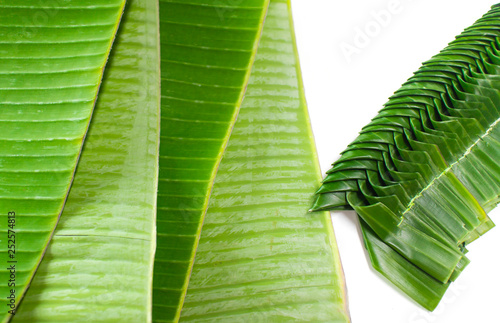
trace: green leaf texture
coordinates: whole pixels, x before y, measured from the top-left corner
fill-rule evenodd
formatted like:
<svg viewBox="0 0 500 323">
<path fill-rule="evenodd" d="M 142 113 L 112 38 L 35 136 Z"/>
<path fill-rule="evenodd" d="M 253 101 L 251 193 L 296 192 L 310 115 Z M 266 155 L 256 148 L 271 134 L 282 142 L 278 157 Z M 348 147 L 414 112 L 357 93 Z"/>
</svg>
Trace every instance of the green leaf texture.
<svg viewBox="0 0 500 323">
<path fill-rule="evenodd" d="M 307 211 L 312 195 L 321 178 L 304 97 L 289 5 L 286 0 L 271 0 L 263 33 L 242 107 L 217 174 L 202 232 L 194 266 L 180 321 L 213 322 L 275 322 L 296 321 L 319 322 L 349 322 L 345 301 L 343 276 L 329 214 L 325 212 L 310 215 Z"/>
<path fill-rule="evenodd" d="M 338 209 L 354 209 L 360 217 L 370 257 L 376 269 L 427 309 L 434 309 L 451 281 L 455 280 L 468 263 L 465 246 L 494 226 L 486 214 L 499 202 L 500 188 L 500 128 L 498 124 L 500 115 L 500 7 L 494 6 L 492 10 L 467 29 L 438 54 L 429 60 L 393 95 L 374 119 L 364 128 L 327 173 L 313 206 L 313 210 Z"/>
<path fill-rule="evenodd" d="M 160 322 L 178 320 L 192 267 L 201 229 L 216 171 L 236 118 L 250 73 L 269 0 L 214 1 L 200 0 L 185 2 L 160 0 L 161 79 L 161 130 L 159 183 L 157 221 L 157 241 L 153 285 L 153 320 Z"/>
<path fill-rule="evenodd" d="M 124 0 L 88 1 L 60 1 L 47 3 L 33 0 L 20 2 L 4 2 L 0 4 L 0 118 L 2 130 L 0 136 L 0 218 L 1 224 L 0 269 L 0 297 L 4 300 L 11 296 L 18 303 L 30 282 L 51 237 L 66 199 L 90 119 L 104 68 L 123 9 Z M 6 286 L 11 273 L 5 269 L 12 265 L 16 267 L 15 288 Z M 7 212 L 16 212 L 15 226 L 8 227 Z M 13 244 L 7 238 L 8 229 L 15 231 L 15 254 Z M 10 320 L 4 303 L 2 314 L 2 321 Z"/>
<path fill-rule="evenodd" d="M 158 2 L 153 0 L 129 0 L 106 70 L 93 117 L 71 190 L 57 229 L 32 283 L 15 316 L 15 322 L 151 322 L 152 275 L 155 243 L 155 226 L 159 144 L 159 77 Z"/>
</svg>

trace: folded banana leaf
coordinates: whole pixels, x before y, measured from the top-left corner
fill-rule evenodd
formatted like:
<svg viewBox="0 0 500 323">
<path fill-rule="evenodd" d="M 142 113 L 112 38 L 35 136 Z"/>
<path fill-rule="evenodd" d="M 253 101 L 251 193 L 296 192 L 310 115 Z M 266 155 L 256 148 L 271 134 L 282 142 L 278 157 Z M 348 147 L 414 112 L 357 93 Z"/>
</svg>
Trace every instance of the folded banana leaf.
<svg viewBox="0 0 500 323">
<path fill-rule="evenodd" d="M 500 6 L 493 6 L 491 10 L 454 40 L 438 54 L 426 62 L 389 100 L 370 123 L 363 128 L 359 135 L 346 149 L 328 171 L 311 210 L 335 210 L 354 209 L 360 217 L 365 243 L 374 267 L 398 287 L 430 311 L 436 307 L 450 283 L 456 279 L 468 264 L 466 246 L 494 226 L 486 214 L 497 205 L 500 199 L 500 89 Z"/>
<path fill-rule="evenodd" d="M 62 210 L 84 135 L 85 141 L 72 186 L 53 238 L 48 242 L 58 214 L 40 220 L 23 209 L 24 200 L 15 205 L 5 200 L 5 226 L 10 210 L 30 221 L 17 220 L 18 245 L 39 258 L 48 246 L 37 270 L 39 260 L 29 272 L 18 270 L 14 316 L 6 312 L 1 321 L 34 322 L 160 322 L 184 320 L 248 321 L 274 321 L 291 320 L 348 322 L 343 275 L 329 214 L 307 215 L 307 208 L 320 176 L 302 88 L 289 1 L 244 0 L 239 2 L 204 0 L 180 1 L 133 0 L 114 3 L 102 1 L 40 2 L 24 0 L 14 6 L 0 4 L 0 16 L 10 18 L 1 23 L 0 37 L 11 40 L 15 14 L 26 14 L 25 25 L 12 40 L 15 51 L 10 61 L 0 60 L 2 81 L 13 88 L 5 92 L 10 110 L 3 110 L 5 122 L 19 122 L 12 136 L 2 147 L 9 150 L 17 135 L 34 132 L 25 142 L 39 141 L 38 121 L 48 133 L 67 129 L 55 121 L 82 122 L 78 139 L 47 139 L 46 146 L 17 148 L 28 157 L 10 162 L 13 174 L 22 173 L 36 190 L 34 201 L 43 200 L 41 192 L 66 181 L 58 196 Z M 42 92 L 9 97 L 20 84 L 34 87 L 43 84 L 65 92 L 46 103 Z M 39 62 L 28 56 L 19 58 L 24 42 L 41 47 L 46 58 Z M 62 144 L 71 142 L 74 152 L 63 177 L 57 174 L 59 154 L 69 155 Z M 26 168 L 31 154 L 37 155 L 32 164 L 56 168 L 39 179 L 40 170 Z M 48 229 L 46 241 L 20 235 L 25 232 L 31 234 Z M 68 81 L 81 82 L 95 80 L 87 92 Z M 100 79 L 115 32 L 116 37 L 101 83 Z M 87 99 L 79 110 L 69 108 L 80 103 L 74 91 Z M 87 135 L 86 130 L 99 86 L 99 95 Z M 32 204 L 32 210 L 42 212 L 48 207 Z M 57 42 L 57 50 L 39 43 Z M 4 177 L 4 184 L 13 186 L 13 177 Z M 40 13 L 63 20 L 40 19 Z M 19 199 L 31 198 L 31 194 L 19 192 Z M 100 69 L 93 73 L 95 62 L 101 62 Z M 242 102 L 242 114 L 234 125 Z M 21 291 L 28 289 L 20 305 Z M 124 15 L 116 34 L 122 10 Z M 27 265 L 20 256 L 18 264 Z M 266 27 L 261 38 L 266 13 Z M 7 282 L 9 272 L 2 272 Z M 28 105 L 22 98 L 34 101 Z"/>
</svg>

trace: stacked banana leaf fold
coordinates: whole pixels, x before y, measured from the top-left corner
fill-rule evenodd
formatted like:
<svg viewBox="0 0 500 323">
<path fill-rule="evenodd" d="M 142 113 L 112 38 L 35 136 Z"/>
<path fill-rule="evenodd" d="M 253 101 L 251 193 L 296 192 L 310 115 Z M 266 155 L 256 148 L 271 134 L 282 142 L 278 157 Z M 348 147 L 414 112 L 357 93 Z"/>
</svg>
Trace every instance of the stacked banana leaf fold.
<svg viewBox="0 0 500 323">
<path fill-rule="evenodd" d="M 321 178 L 304 96 L 289 1 L 285 0 L 159 0 L 55 0 L 51 1 L 23 0 L 0 3 L 0 212 L 0 297 L 8 302 L 1 311 L 1 322 L 167 322 L 186 321 L 241 322 L 308 321 L 349 322 L 343 275 L 329 213 L 309 214 L 307 210 Z"/>
<path fill-rule="evenodd" d="M 312 210 L 355 210 L 359 217 L 366 247 L 374 268 L 413 299 L 427 309 L 432 310 L 437 306 L 451 282 L 455 281 L 469 263 L 466 246 L 492 228 L 494 224 L 486 214 L 500 202 L 500 5 L 494 5 L 491 10 L 461 34 L 438 54 L 427 61 L 394 93 L 372 121 L 364 127 L 357 138 L 341 153 L 341 157 L 333 164 L 317 193 Z"/>
</svg>

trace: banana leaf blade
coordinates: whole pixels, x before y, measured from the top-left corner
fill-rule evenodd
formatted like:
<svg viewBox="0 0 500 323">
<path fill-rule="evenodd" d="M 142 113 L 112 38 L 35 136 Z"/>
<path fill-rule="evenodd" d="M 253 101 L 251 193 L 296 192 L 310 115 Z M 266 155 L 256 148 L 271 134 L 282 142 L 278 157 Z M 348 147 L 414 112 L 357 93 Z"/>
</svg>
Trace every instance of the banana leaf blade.
<svg viewBox="0 0 500 323">
<path fill-rule="evenodd" d="M 291 16 L 290 1 L 271 0 L 270 5 L 255 62 L 243 104 L 216 177 L 180 321 L 255 322 L 308 321 L 348 322 L 343 275 L 329 213 L 307 214 L 311 195 L 320 178 L 320 173 L 304 97 Z"/>
<path fill-rule="evenodd" d="M 96 106 L 70 194 L 51 242 L 29 289 L 13 321 L 18 322 L 117 322 L 151 322 L 152 273 L 155 242 L 155 225 L 159 138 L 159 75 L 158 6 L 155 0 L 129 0 L 107 65 Z"/>
<path fill-rule="evenodd" d="M 26 1 L 21 4 L 3 3 L 0 12 L 0 34 L 2 45 L 0 51 L 0 120 L 2 127 L 0 138 L 0 176 L 2 180 L 0 199 L 0 210 L 2 225 L 2 235 L 14 241 L 11 245 L 5 239 L 0 248 L 0 262 L 13 269 L 0 271 L 0 279 L 5 282 L 9 281 L 11 273 L 15 269 L 15 286 L 2 284 L 0 291 L 1 299 L 11 299 L 10 313 L 3 311 L 1 321 L 8 321 L 29 285 L 51 238 L 68 193 L 94 106 L 103 71 L 123 9 L 124 0 L 98 1 L 91 4 L 85 1 L 64 2 L 48 7 L 41 2 Z"/>
<path fill-rule="evenodd" d="M 226 5 L 204 0 L 183 3 L 176 1 L 160 0 L 161 84 L 161 129 L 157 218 L 157 247 L 153 283 L 153 321 L 175 321 L 179 318 L 192 267 L 202 225 L 215 175 L 241 104 L 258 44 L 269 0 L 243 0 Z"/>
</svg>

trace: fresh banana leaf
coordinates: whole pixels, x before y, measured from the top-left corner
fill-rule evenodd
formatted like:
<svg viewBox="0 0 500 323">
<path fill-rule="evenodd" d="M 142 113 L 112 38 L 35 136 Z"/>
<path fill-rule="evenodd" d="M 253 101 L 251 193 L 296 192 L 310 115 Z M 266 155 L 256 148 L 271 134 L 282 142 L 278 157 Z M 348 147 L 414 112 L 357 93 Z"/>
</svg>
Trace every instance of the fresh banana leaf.
<svg viewBox="0 0 500 323">
<path fill-rule="evenodd" d="M 375 268 L 406 293 L 427 309 L 432 310 L 437 306 L 450 282 L 454 281 L 468 264 L 465 246 L 492 228 L 493 224 L 486 214 L 500 202 L 500 125 L 500 27 L 500 7 L 495 7 L 460 35 L 438 54 L 429 60 L 392 96 L 379 113 L 360 133 L 328 171 L 312 208 L 316 210 L 354 209 L 360 215 L 366 245 Z"/>
<path fill-rule="evenodd" d="M 158 3 L 153 0 L 129 0 L 106 69 L 90 127 L 67 202 L 50 244 L 32 283 L 15 316 L 13 322 L 151 322 L 151 282 L 156 234 L 155 226 L 159 136 L 159 78 Z"/>
<path fill-rule="evenodd" d="M 60 2 L 49 5 L 39 1 L 28 0 L 20 2 L 1 2 L 0 8 L 0 119 L 2 130 L 0 136 L 0 220 L 2 224 L 0 252 L 1 269 L 0 274 L 0 297 L 9 302 L 9 306 L 3 305 L 1 316 L 3 323 L 9 319 L 29 285 L 51 238 L 66 199 L 88 126 L 96 98 L 103 71 L 124 6 L 125 0 Z"/>
<path fill-rule="evenodd" d="M 157 241 L 153 285 L 153 321 L 174 321 L 179 318 L 193 263 L 202 225 L 215 175 L 241 104 L 262 29 L 269 0 L 214 1 L 210 0 L 201 0 L 186 2 L 160 0 L 161 82 L 161 130 L 157 222 Z"/>
<path fill-rule="evenodd" d="M 342 272 L 330 218 L 327 212 L 312 215 L 307 212 L 312 194 L 321 177 L 306 107 L 291 18 L 290 2 L 286 0 L 271 0 L 262 36 L 243 104 L 218 171 L 204 223 L 196 258 L 180 321 L 245 322 L 271 322 L 294 321 L 321 322 L 348 322 Z"/>
<path fill-rule="evenodd" d="M 307 215 L 307 206 L 320 175 L 306 108 L 293 32 L 289 0 L 273 0 L 260 49 L 240 118 L 219 171 L 202 242 L 198 248 L 198 239 L 217 170 L 241 105 L 258 45 L 269 0 L 246 0 L 233 3 L 199 0 L 187 3 L 147 0 L 129 0 L 110 58 L 71 190 L 59 223 L 29 289 L 15 315 L 4 319 L 19 322 L 76 322 L 80 321 L 141 322 L 179 320 L 190 275 L 192 280 L 183 311 L 182 320 L 253 321 L 273 321 L 294 320 L 348 322 L 343 274 L 328 213 Z M 68 31 L 56 25 L 44 30 L 43 37 L 55 38 L 52 28 L 58 28 L 62 36 L 88 35 L 86 27 L 95 37 L 104 35 L 103 26 L 114 32 L 123 7 L 94 0 L 91 7 L 98 10 L 116 9 L 115 25 L 72 26 L 82 13 L 90 15 L 90 5 L 79 4 L 66 23 Z M 67 81 L 65 73 L 84 68 L 68 57 L 63 58 L 57 78 L 44 80 L 46 85 L 63 87 Z M 49 6 L 37 7 L 26 0 L 19 8 L 56 13 L 67 9 Z M 14 115 L 32 123 L 33 116 L 18 109 Z M 38 66 L 40 76 L 54 67 L 49 61 Z M 49 106 L 47 120 L 65 115 Z M 21 73 L 18 84 L 26 84 L 26 72 L 14 65 Z M 89 48 L 80 46 L 77 52 L 87 59 Z M 49 166 L 54 161 L 48 156 L 38 158 Z M 36 182 L 45 184 L 55 175 L 51 174 Z M 84 114 L 71 110 L 71 121 Z M 38 223 L 30 221 L 31 231 L 39 231 Z M 197 247 L 198 253 L 197 267 L 191 272 Z M 52 145 L 50 153 L 64 151 Z M 73 97 L 61 94 L 61 100 Z M 99 86 L 100 74 L 93 91 Z"/>
</svg>

